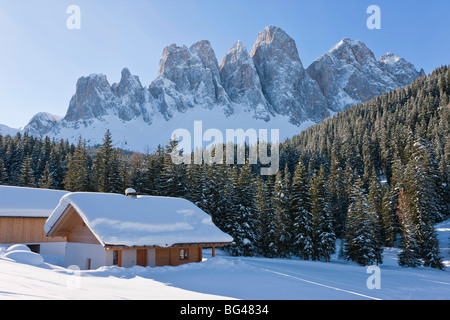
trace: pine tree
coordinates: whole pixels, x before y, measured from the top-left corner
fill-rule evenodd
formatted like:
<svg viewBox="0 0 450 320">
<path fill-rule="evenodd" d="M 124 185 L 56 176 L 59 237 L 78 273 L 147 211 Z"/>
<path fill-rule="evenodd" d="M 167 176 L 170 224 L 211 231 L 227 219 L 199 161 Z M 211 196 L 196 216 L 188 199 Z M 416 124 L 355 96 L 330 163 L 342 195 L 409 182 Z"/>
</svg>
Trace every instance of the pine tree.
<svg viewBox="0 0 450 320">
<path fill-rule="evenodd" d="M 118 150 L 119 149 L 114 149 L 112 155 L 110 163 L 110 168 L 109 183 L 110 187 L 108 192 L 117 193 L 123 193 L 128 186 L 126 186 L 124 179 L 126 180 L 127 176 L 126 167 L 124 168 L 123 162 Z"/>
<path fill-rule="evenodd" d="M 85 141 L 80 138 L 77 146 L 73 155 L 69 155 L 67 165 L 67 171 L 63 182 L 66 190 L 69 190 L 73 192 L 84 191 L 92 191 L 92 185 L 91 181 L 92 177 L 91 168 L 91 160 L 88 154 Z"/>
<path fill-rule="evenodd" d="M 257 188 L 255 198 L 255 203 L 259 224 L 256 241 L 256 245 L 260 254 L 266 257 L 273 258 L 278 255 L 277 244 L 278 229 L 279 229 L 277 218 L 272 201 L 273 199 L 273 189 L 270 180 L 274 177 L 268 177 L 268 182 L 266 183 L 260 179 L 257 179 Z"/>
<path fill-rule="evenodd" d="M 278 256 L 285 258 L 290 256 L 293 241 L 292 238 L 291 230 L 293 230 L 291 217 L 290 214 L 290 191 L 289 187 L 290 183 L 290 175 L 287 164 L 284 170 L 284 179 L 280 171 L 277 172 L 275 178 L 272 203 L 275 216 L 278 223 L 276 239 L 277 249 Z"/>
<path fill-rule="evenodd" d="M 62 190 L 63 188 L 63 182 L 66 172 L 66 156 L 68 153 L 68 146 L 64 140 L 60 140 L 59 144 L 54 144 L 51 150 L 49 159 L 48 161 L 50 172 L 54 180 L 54 185 L 55 189 Z"/>
<path fill-rule="evenodd" d="M 227 209 L 223 218 L 223 224 L 218 224 L 219 228 L 233 237 L 235 245 L 224 248 L 233 255 L 241 255 L 242 253 L 241 246 L 244 240 L 244 236 L 243 227 L 241 216 L 242 216 L 240 202 L 239 204 L 238 179 L 239 175 L 236 167 L 234 166 L 229 169 L 229 180 L 225 188 L 224 192 L 226 201 L 226 205 Z"/>
<path fill-rule="evenodd" d="M 233 205 L 229 201 L 235 197 L 230 193 L 234 192 L 230 177 L 230 172 L 229 167 L 223 164 L 221 165 L 217 165 L 214 179 L 217 190 L 215 208 L 216 208 L 212 215 L 213 222 L 220 228 L 228 225 L 229 213 L 232 209 Z M 207 186 L 201 192 L 206 194 L 208 182 L 205 178 L 205 181 L 200 182 L 202 186 Z M 205 175 L 202 168 L 201 176 L 204 180 Z"/>
<path fill-rule="evenodd" d="M 144 156 L 140 153 L 135 152 L 130 156 L 128 160 L 129 172 L 129 182 L 132 187 L 140 194 L 148 194 L 145 189 L 145 163 Z"/>
<path fill-rule="evenodd" d="M 370 213 L 370 210 L 367 196 L 364 192 L 361 179 L 355 172 L 354 175 L 354 181 L 350 196 L 350 204 L 348 209 L 347 218 L 345 238 L 345 247 L 344 249 L 346 258 L 364 266 L 376 263 L 381 263 L 381 258 L 380 249 L 378 246 L 379 243 L 376 230 L 376 221 Z"/>
<path fill-rule="evenodd" d="M 372 253 L 375 257 L 375 261 L 378 263 L 382 263 L 382 257 L 383 245 L 385 241 L 385 233 L 382 227 L 383 226 L 382 221 L 381 215 L 382 209 L 382 198 L 383 196 L 381 184 L 379 180 L 374 171 L 372 171 L 372 175 L 370 181 L 369 192 L 367 197 L 368 205 L 368 209 L 367 216 L 368 222 L 372 225 L 374 236 L 370 244 Z"/>
<path fill-rule="evenodd" d="M 313 242 L 313 248 L 311 256 L 312 260 L 317 260 L 330 261 L 330 257 L 335 251 L 335 240 L 336 238 L 333 229 L 333 218 L 330 209 L 329 191 L 328 190 L 325 178 L 325 170 L 323 165 L 322 165 L 317 175 L 313 179 L 311 187 L 312 211 L 314 219 Z"/>
<path fill-rule="evenodd" d="M 7 184 L 8 180 L 8 174 L 6 168 L 5 168 L 3 160 L 0 157 L 0 185 L 2 185 Z"/>
<path fill-rule="evenodd" d="M 308 178 L 301 158 L 297 165 L 293 179 L 290 197 L 290 207 L 293 224 L 293 230 L 291 233 L 293 236 L 293 240 L 292 247 L 295 254 L 305 260 L 307 260 L 311 258 L 313 247 L 313 241 L 312 237 L 313 231 L 313 222 L 312 207 L 310 189 Z"/>
<path fill-rule="evenodd" d="M 185 197 L 187 192 L 185 179 L 186 165 L 184 164 L 176 164 L 172 161 L 171 154 L 174 149 L 175 149 L 178 142 L 172 139 L 166 147 L 165 152 L 163 156 L 162 171 L 161 176 L 161 195 L 173 197 Z"/>
<path fill-rule="evenodd" d="M 13 139 L 9 137 L 8 142 L 6 149 L 4 164 L 8 174 L 9 180 L 9 185 L 15 185 L 20 184 L 19 182 L 20 172 L 23 160 L 20 149 L 21 140 L 22 136 L 19 132 Z"/>
<path fill-rule="evenodd" d="M 256 251 L 256 242 L 257 238 L 255 232 L 258 222 L 256 216 L 256 212 L 254 200 L 255 196 L 256 184 L 253 177 L 250 164 L 247 161 L 241 168 L 235 188 L 237 198 L 238 212 L 238 222 L 240 225 L 241 235 L 241 243 L 236 244 L 240 247 L 241 254 L 245 256 L 252 256 Z"/>
<path fill-rule="evenodd" d="M 120 180 L 120 168 L 121 166 L 118 151 L 113 148 L 111 133 L 107 130 L 102 144 L 96 152 L 94 166 L 94 180 L 97 185 L 97 191 L 108 193 L 123 193 L 123 190 L 118 190 L 121 188 L 122 184 Z"/>
<path fill-rule="evenodd" d="M 47 163 L 41 176 L 38 182 L 38 184 L 39 188 L 52 189 L 56 188 L 55 187 L 54 180 L 52 174 L 51 175 L 49 164 Z"/>
<path fill-rule="evenodd" d="M 404 189 L 401 189 L 398 195 L 397 213 L 401 232 L 401 251 L 398 258 L 399 258 L 398 262 L 400 266 L 405 267 L 417 267 L 421 265 L 419 250 L 417 245 L 415 241 L 416 227 L 413 221 L 413 216 L 411 212 L 409 204 L 405 194 Z"/>
<path fill-rule="evenodd" d="M 35 187 L 35 184 L 34 175 L 32 167 L 32 161 L 30 156 L 26 156 L 22 164 L 20 171 L 20 175 L 18 181 L 20 186 L 29 187 Z"/>
<path fill-rule="evenodd" d="M 344 231 L 347 209 L 347 198 L 345 185 L 344 180 L 344 172 L 343 167 L 341 163 L 339 150 L 333 148 L 330 162 L 330 173 L 328 179 L 328 183 L 330 195 L 330 210 L 333 216 L 334 224 L 334 230 L 337 237 L 341 237 Z"/>
<path fill-rule="evenodd" d="M 396 198 L 390 188 L 387 187 L 383 189 L 382 203 L 381 214 L 381 223 L 383 231 L 384 239 L 384 245 L 389 247 L 393 247 L 396 237 L 396 232 L 397 234 L 396 227 L 397 222 L 396 215 Z"/>
<path fill-rule="evenodd" d="M 433 268 L 444 269 L 439 254 L 439 244 L 434 226 L 435 219 L 438 211 L 435 186 L 432 182 L 433 177 L 429 175 L 430 170 L 429 168 L 430 164 L 428 160 L 426 148 L 423 141 L 416 140 L 411 149 L 411 159 L 408 163 L 405 172 L 406 179 L 405 186 L 405 192 L 413 218 L 413 222 L 415 230 L 415 238 L 421 259 L 423 260 L 424 266 L 429 266 Z"/>
<path fill-rule="evenodd" d="M 204 190 L 206 183 L 205 175 L 204 166 L 199 165 L 195 164 L 189 164 L 187 167 L 187 171 L 186 173 L 187 177 L 186 181 L 187 185 L 187 191 L 186 198 L 207 212 L 210 213 L 206 207 L 203 207 L 204 195 Z M 217 171 L 220 169 L 216 169 Z"/>
</svg>

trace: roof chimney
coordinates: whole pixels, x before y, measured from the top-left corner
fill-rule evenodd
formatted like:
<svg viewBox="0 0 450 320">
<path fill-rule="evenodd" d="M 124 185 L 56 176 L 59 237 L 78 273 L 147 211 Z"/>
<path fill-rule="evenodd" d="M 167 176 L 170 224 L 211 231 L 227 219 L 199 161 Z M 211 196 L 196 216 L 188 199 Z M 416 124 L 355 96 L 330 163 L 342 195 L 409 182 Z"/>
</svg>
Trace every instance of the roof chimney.
<svg viewBox="0 0 450 320">
<path fill-rule="evenodd" d="M 137 194 L 135 189 L 131 188 L 129 188 L 125 190 L 125 195 L 128 197 L 133 198 L 137 198 Z"/>
</svg>

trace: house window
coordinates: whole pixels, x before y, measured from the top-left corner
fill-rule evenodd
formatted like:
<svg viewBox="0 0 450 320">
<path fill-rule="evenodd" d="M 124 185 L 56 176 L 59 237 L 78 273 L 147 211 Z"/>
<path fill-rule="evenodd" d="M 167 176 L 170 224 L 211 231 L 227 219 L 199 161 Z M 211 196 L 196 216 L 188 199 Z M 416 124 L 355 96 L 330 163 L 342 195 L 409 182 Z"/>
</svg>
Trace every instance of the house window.
<svg viewBox="0 0 450 320">
<path fill-rule="evenodd" d="M 35 253 L 40 253 L 40 245 L 38 244 L 31 244 L 27 245 L 30 250 L 31 251 Z"/>
<path fill-rule="evenodd" d="M 91 269 L 91 258 L 87 258 L 86 261 L 86 269 L 89 270 Z"/>
<path fill-rule="evenodd" d="M 188 249 L 180 249 L 180 260 L 184 260 L 188 259 Z"/>
<path fill-rule="evenodd" d="M 113 265 L 118 265 L 119 263 L 119 252 L 118 250 L 114 250 L 113 253 Z"/>
</svg>

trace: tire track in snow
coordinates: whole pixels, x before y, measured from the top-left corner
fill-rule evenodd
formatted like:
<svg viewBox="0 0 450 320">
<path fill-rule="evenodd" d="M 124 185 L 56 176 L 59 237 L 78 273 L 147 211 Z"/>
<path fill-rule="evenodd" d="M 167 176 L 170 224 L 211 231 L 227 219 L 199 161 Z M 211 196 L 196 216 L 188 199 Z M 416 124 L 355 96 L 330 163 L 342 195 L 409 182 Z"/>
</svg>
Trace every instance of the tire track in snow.
<svg viewBox="0 0 450 320">
<path fill-rule="evenodd" d="M 323 287 L 338 291 L 344 292 L 358 296 L 373 300 L 382 300 L 382 299 L 355 292 L 331 286 L 316 282 L 305 279 L 285 273 L 286 271 L 281 272 L 273 270 L 258 266 L 263 271 L 268 272 L 279 275 L 281 276 L 290 278 L 307 283 Z M 249 264 L 257 265 L 258 264 L 250 263 Z"/>
</svg>

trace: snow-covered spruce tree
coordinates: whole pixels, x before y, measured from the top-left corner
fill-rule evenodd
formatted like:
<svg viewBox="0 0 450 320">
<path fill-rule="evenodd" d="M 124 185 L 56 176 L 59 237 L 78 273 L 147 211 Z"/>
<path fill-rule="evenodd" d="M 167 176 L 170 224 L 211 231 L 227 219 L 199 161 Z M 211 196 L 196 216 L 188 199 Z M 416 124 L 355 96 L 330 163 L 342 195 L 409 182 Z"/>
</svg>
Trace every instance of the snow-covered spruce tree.
<svg viewBox="0 0 450 320">
<path fill-rule="evenodd" d="M 443 269 L 443 265 L 439 253 L 439 244 L 434 226 L 435 219 L 438 214 L 439 209 L 435 186 L 433 182 L 433 176 L 429 175 L 430 169 L 430 164 L 425 144 L 425 142 L 417 138 L 412 147 L 411 154 L 411 158 L 406 167 L 405 174 L 405 192 L 413 219 L 415 240 L 419 253 L 424 265 L 434 268 Z"/>
<path fill-rule="evenodd" d="M 308 178 L 302 159 L 300 158 L 296 168 L 292 183 L 290 198 L 290 207 L 293 224 L 293 229 L 291 232 L 293 239 L 292 248 L 293 254 L 305 260 L 309 260 L 311 258 L 313 247 L 313 241 L 312 237 L 313 231 L 313 219 L 311 198 L 310 189 Z"/>
<path fill-rule="evenodd" d="M 401 189 L 398 194 L 397 207 L 397 211 L 398 218 L 401 234 L 401 251 L 398 257 L 398 264 L 403 267 L 417 267 L 421 265 L 420 257 L 419 252 L 417 245 L 415 241 L 416 227 L 413 221 L 413 216 L 411 212 L 409 204 L 405 194 L 404 189 Z"/>
<path fill-rule="evenodd" d="M 238 172 L 236 166 L 232 166 L 227 169 L 227 180 L 225 184 L 224 191 L 225 200 L 223 214 L 219 220 L 217 226 L 223 231 L 233 237 L 235 245 L 225 247 L 225 250 L 234 255 L 241 255 L 241 249 L 240 244 L 243 243 L 243 234 L 241 221 L 240 206 L 238 202 Z"/>
<path fill-rule="evenodd" d="M 165 149 L 165 153 L 163 157 L 163 165 L 161 175 L 161 195 L 165 196 L 174 197 L 185 197 L 187 191 L 186 188 L 185 178 L 186 176 L 186 164 L 183 163 L 179 164 L 175 164 L 172 159 L 171 154 L 179 142 L 175 140 L 171 140 Z"/>
<path fill-rule="evenodd" d="M 292 221 L 290 215 L 290 175 L 287 164 L 284 170 L 284 176 L 282 176 L 281 171 L 278 171 L 275 177 L 274 188 L 272 196 L 273 198 L 272 203 L 275 216 L 278 223 L 276 238 L 277 250 L 278 256 L 284 258 L 290 257 L 292 238 L 291 229 L 292 231 Z"/>
<path fill-rule="evenodd" d="M 197 186 L 193 186 L 197 193 L 201 198 L 200 207 L 206 212 L 211 215 L 213 222 L 220 228 L 226 223 L 224 220 L 227 214 L 227 210 L 229 206 L 227 202 L 226 191 L 228 187 L 229 180 L 227 174 L 228 174 L 226 166 L 221 164 L 209 164 L 209 165 L 201 166 L 197 169 L 197 173 L 194 179 Z M 206 166 L 206 172 L 202 172 L 204 171 Z M 190 181 L 187 182 L 189 185 Z"/>
<path fill-rule="evenodd" d="M 334 230 L 337 237 L 341 237 L 344 231 L 347 209 L 348 205 L 347 200 L 346 190 L 344 180 L 344 171 L 340 152 L 338 143 L 336 143 L 337 147 L 335 147 L 331 150 L 330 169 L 330 173 L 327 180 L 329 192 L 330 192 L 330 210 L 333 216 L 334 224 Z"/>
<path fill-rule="evenodd" d="M 18 181 L 20 186 L 27 187 L 35 187 L 35 183 L 33 171 L 32 167 L 32 163 L 31 156 L 27 155 L 24 160 L 20 169 L 20 175 Z"/>
<path fill-rule="evenodd" d="M 354 183 L 350 195 L 350 204 L 348 209 L 346 226 L 344 254 L 347 260 L 352 260 L 363 266 L 370 265 L 376 263 L 381 263 L 380 249 L 376 246 L 379 242 L 377 238 L 376 224 L 377 222 L 371 214 L 367 197 L 363 189 L 361 178 L 354 172 Z"/>
<path fill-rule="evenodd" d="M 311 258 L 315 260 L 329 261 L 332 254 L 335 254 L 335 242 L 336 238 L 333 229 L 333 218 L 330 209 L 329 191 L 328 190 L 325 178 L 325 170 L 323 165 L 322 165 L 317 175 L 313 179 L 311 186 L 312 214 L 314 218 L 313 243 Z"/>
<path fill-rule="evenodd" d="M 195 204 L 204 210 L 208 213 L 211 214 L 208 209 L 203 206 L 205 182 L 205 177 L 206 173 L 205 170 L 205 166 L 201 165 L 193 164 L 188 164 L 186 172 L 186 190 L 187 188 L 186 199 L 187 199 Z"/>
<path fill-rule="evenodd" d="M 240 226 L 241 235 L 240 236 L 241 243 L 237 243 L 237 246 L 240 247 L 241 255 L 248 256 L 253 256 L 256 252 L 256 239 L 257 239 L 255 231 L 259 222 L 257 221 L 255 205 L 254 201 L 255 197 L 256 187 L 255 179 L 252 173 L 250 164 L 247 162 L 241 167 L 235 188 L 237 204 L 237 219 Z"/>
<path fill-rule="evenodd" d="M 63 182 L 66 190 L 74 192 L 81 191 L 92 191 L 92 187 L 91 183 L 92 179 L 91 172 L 91 166 L 92 168 L 91 160 L 88 154 L 85 141 L 80 138 L 77 146 L 73 155 L 69 155 L 67 165 L 67 171 Z"/>
<path fill-rule="evenodd" d="M 69 153 L 71 148 L 67 141 L 61 140 L 60 139 L 59 143 L 53 145 L 50 153 L 50 157 L 48 161 L 50 172 L 54 180 L 54 188 L 59 190 L 63 190 L 63 181 L 67 170 L 66 163 L 66 159 Z"/>
<path fill-rule="evenodd" d="M 41 176 L 38 182 L 38 187 L 41 188 L 50 189 L 54 189 L 54 180 L 52 175 L 50 171 L 49 164 L 47 163 Z"/>
<path fill-rule="evenodd" d="M 386 186 L 383 190 L 382 204 L 381 213 L 381 222 L 383 230 L 384 240 L 384 245 L 393 248 L 397 232 L 397 227 L 396 227 L 398 219 L 396 217 L 396 207 L 397 201 L 391 189 Z M 397 194 L 397 192 L 394 193 Z"/>
<path fill-rule="evenodd" d="M 8 174 L 6 168 L 5 168 L 3 160 L 0 157 L 0 185 L 2 185 L 7 184 L 8 180 Z"/>
<path fill-rule="evenodd" d="M 379 180 L 374 171 L 372 171 L 370 182 L 368 195 L 367 197 L 369 208 L 367 215 L 368 220 L 372 223 L 375 235 L 374 241 L 370 244 L 372 248 L 371 249 L 376 258 L 377 264 L 382 264 L 382 254 L 384 241 L 385 237 L 385 233 L 382 227 L 383 226 L 382 221 L 381 215 L 382 207 L 382 189 L 381 184 Z"/>
<path fill-rule="evenodd" d="M 256 236 L 256 245 L 258 249 L 258 254 L 259 254 L 265 257 L 273 258 L 278 255 L 277 240 L 278 230 L 279 228 L 276 214 L 274 209 L 273 200 L 273 190 L 271 181 L 274 177 L 269 176 L 267 182 L 262 181 L 262 179 L 257 179 L 257 188 L 255 198 L 255 203 L 257 215 L 257 220 L 259 221 Z"/>
<path fill-rule="evenodd" d="M 108 193 L 123 193 L 121 180 L 120 178 L 121 160 L 117 149 L 113 148 L 111 133 L 107 130 L 102 144 L 96 152 L 94 166 L 93 170 L 94 174 L 94 180 L 97 185 L 97 191 Z"/>
</svg>

